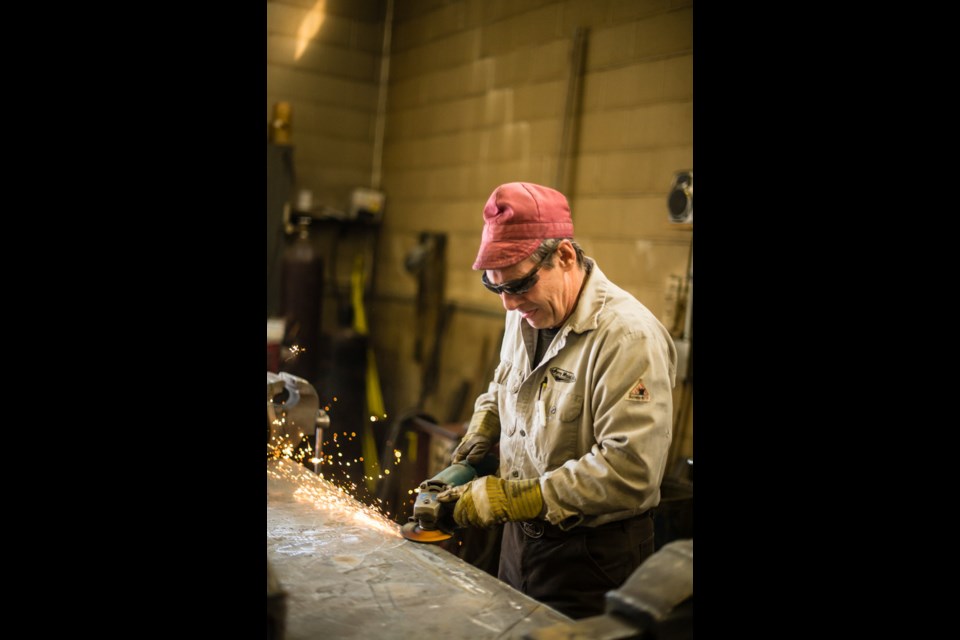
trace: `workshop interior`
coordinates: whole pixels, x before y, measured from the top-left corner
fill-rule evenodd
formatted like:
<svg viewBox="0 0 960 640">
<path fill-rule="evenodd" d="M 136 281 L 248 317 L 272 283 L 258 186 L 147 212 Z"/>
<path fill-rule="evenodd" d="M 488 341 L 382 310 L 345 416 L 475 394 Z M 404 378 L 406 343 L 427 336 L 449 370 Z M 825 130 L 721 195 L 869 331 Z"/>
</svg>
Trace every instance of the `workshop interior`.
<svg viewBox="0 0 960 640">
<path fill-rule="evenodd" d="M 268 0 L 266 8 L 267 286 L 267 561 L 268 639 L 420 636 L 436 634 L 460 638 L 693 638 L 693 2 L 560 0 L 509 3 L 474 0 Z M 655 553 L 607 597 L 605 615 L 575 621 L 497 580 L 501 529 L 458 528 L 437 494 L 498 470 L 493 454 L 476 464 L 451 464 L 451 454 L 468 427 L 476 397 L 486 389 L 499 362 L 505 311 L 499 296 L 490 295 L 471 266 L 481 237 L 483 205 L 494 186 L 519 179 L 553 187 L 568 197 L 578 243 L 614 282 L 640 300 L 669 331 L 678 350 L 672 436 L 659 506 L 654 509 Z"/>
</svg>

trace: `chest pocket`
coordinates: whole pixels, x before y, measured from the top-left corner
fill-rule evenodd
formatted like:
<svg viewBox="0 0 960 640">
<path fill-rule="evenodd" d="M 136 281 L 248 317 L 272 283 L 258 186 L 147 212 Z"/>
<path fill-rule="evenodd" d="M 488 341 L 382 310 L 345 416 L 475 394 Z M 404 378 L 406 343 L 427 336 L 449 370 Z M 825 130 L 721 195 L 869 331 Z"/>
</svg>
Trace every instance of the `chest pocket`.
<svg viewBox="0 0 960 640">
<path fill-rule="evenodd" d="M 583 395 L 571 393 L 564 393 L 556 396 L 546 408 L 547 418 L 545 428 L 537 432 L 535 457 L 543 464 L 544 470 L 551 470 L 560 466 L 569 459 L 579 457 L 578 446 L 580 419 L 583 409 Z"/>
<path fill-rule="evenodd" d="M 562 394 L 558 400 L 556 409 L 560 422 L 572 422 L 577 420 L 582 413 L 583 405 L 583 396 L 570 393 L 568 394 Z"/>
</svg>

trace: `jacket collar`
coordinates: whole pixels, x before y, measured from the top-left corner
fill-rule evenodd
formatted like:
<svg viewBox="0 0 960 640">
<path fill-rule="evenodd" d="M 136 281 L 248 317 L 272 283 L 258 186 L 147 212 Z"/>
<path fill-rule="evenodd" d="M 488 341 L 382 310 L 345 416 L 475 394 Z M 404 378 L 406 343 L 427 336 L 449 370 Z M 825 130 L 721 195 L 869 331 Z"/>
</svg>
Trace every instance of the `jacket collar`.
<svg viewBox="0 0 960 640">
<path fill-rule="evenodd" d="M 599 317 L 606 302 L 609 290 L 610 282 L 592 258 L 586 258 L 586 272 L 579 300 L 573 312 L 564 324 L 564 330 L 569 326 L 569 331 L 580 333 L 596 329 L 599 324 Z"/>
</svg>

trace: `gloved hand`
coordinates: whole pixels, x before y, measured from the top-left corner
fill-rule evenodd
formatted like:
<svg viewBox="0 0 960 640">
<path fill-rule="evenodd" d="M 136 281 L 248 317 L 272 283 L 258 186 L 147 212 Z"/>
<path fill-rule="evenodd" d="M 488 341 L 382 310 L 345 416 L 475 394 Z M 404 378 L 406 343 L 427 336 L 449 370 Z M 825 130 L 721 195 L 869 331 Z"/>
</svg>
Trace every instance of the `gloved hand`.
<svg viewBox="0 0 960 640">
<path fill-rule="evenodd" d="M 474 466 L 478 466 L 490 449 L 494 440 L 499 434 L 499 423 L 497 418 L 487 412 L 474 414 L 467 432 L 452 455 L 451 462 L 456 463 L 465 461 Z"/>
<path fill-rule="evenodd" d="M 488 436 L 478 433 L 471 434 L 467 433 L 452 455 L 451 460 L 454 463 L 465 461 L 474 466 L 479 465 L 480 461 L 486 456 L 493 443 Z"/>
<path fill-rule="evenodd" d="M 461 526 L 471 525 L 483 528 L 499 523 L 534 519 L 540 515 L 544 506 L 539 479 L 506 480 L 493 476 L 483 476 L 465 484 L 450 488 L 440 493 L 436 498 L 441 502 L 449 502 L 456 501 L 453 516 L 456 523 Z"/>
</svg>

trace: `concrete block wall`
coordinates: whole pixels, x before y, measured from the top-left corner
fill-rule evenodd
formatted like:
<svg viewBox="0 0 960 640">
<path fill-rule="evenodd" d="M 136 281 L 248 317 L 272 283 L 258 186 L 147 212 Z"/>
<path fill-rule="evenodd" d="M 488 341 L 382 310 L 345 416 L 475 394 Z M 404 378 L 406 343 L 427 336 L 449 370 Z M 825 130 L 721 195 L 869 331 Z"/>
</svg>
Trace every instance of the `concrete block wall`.
<svg viewBox="0 0 960 640">
<path fill-rule="evenodd" d="M 427 409 L 443 416 L 458 388 L 477 371 L 482 343 L 499 343 L 503 313 L 499 300 L 479 285 L 479 274 L 471 269 L 482 227 L 481 208 L 490 192 L 500 183 L 521 179 L 556 186 L 565 101 L 575 27 L 587 28 L 576 153 L 570 160 L 572 181 L 567 189 L 579 242 L 609 276 L 640 299 L 669 326 L 676 320 L 668 289 L 671 279 L 686 276 L 693 228 L 669 222 L 666 201 L 675 171 L 693 168 L 692 2 L 660 0 L 437 0 L 399 1 L 395 4 L 383 169 L 387 202 L 375 292 L 392 294 L 396 300 L 415 295 L 415 279 L 398 276 L 395 268 L 423 230 L 448 233 L 447 296 L 458 307 L 445 339 L 440 390 Z M 381 348 L 384 359 L 397 365 L 397 379 L 414 380 L 420 375 L 411 362 L 412 340 L 394 329 L 384 329 L 392 336 Z M 378 326 L 392 325 L 393 312 L 377 316 Z"/>
<path fill-rule="evenodd" d="M 292 143 L 294 147 L 296 190 L 311 190 L 314 204 L 346 210 L 353 188 L 370 186 L 384 28 L 385 0 L 268 0 L 266 7 L 267 40 L 266 123 L 271 119 L 275 102 L 290 101 L 292 108 Z"/>
</svg>

